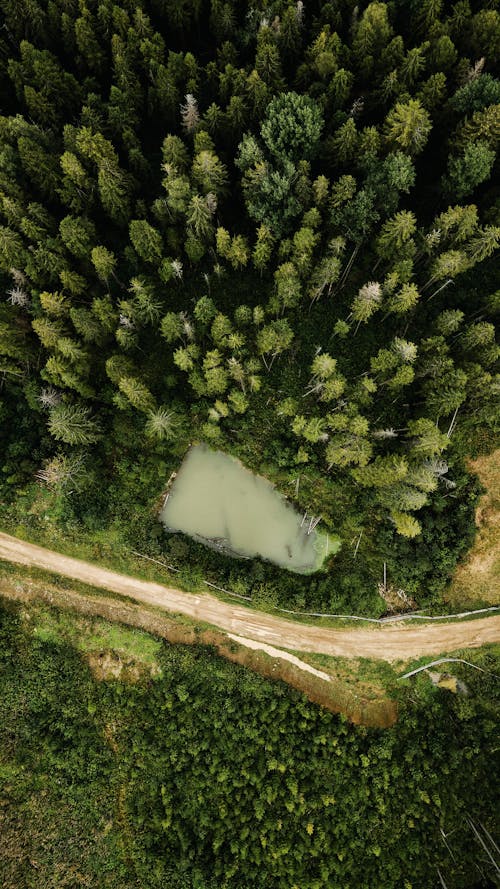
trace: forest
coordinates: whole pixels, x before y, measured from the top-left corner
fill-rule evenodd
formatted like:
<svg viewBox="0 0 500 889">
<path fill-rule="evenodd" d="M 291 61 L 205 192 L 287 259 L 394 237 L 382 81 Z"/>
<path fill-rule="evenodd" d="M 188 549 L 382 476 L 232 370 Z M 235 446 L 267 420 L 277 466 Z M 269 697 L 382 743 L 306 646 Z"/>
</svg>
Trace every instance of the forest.
<svg viewBox="0 0 500 889">
<path fill-rule="evenodd" d="M 499 311 L 500 0 L 0 0 L 0 528 L 5 531 L 124 570 L 127 555 L 175 566 L 168 582 L 195 591 L 204 579 L 251 600 L 250 606 L 380 616 L 388 612 L 387 589 L 407 607 L 444 612 L 448 581 L 475 539 L 474 514 L 482 488 L 468 461 L 498 448 L 499 384 L 495 320 Z M 397 721 L 387 729 L 353 725 L 275 678 L 272 682 L 218 656 L 214 645 L 175 645 L 147 633 L 87 616 L 32 599 L 27 603 L 0 602 L 0 882 L 4 889 L 489 889 L 499 884 L 494 816 L 498 793 L 498 647 L 453 653 L 474 665 L 454 664 L 455 690 L 436 687 L 426 672 L 396 682 L 398 664 L 384 669 Z M 157 516 L 167 484 L 193 443 L 234 455 L 341 542 L 340 550 L 311 575 L 298 575 L 259 559 L 233 559 L 183 535 L 167 533 Z"/>
<path fill-rule="evenodd" d="M 0 276 L 3 295 L 0 307 L 0 504 L 5 528 L 24 527 L 34 538 L 52 526 L 85 539 L 106 538 L 175 564 L 192 585 L 206 575 L 265 606 L 381 614 L 387 606 L 378 593 L 384 562 L 391 584 L 419 606 L 437 605 L 454 568 L 472 542 L 479 484 L 467 471 L 466 457 L 493 449 L 498 429 L 498 355 L 494 323 L 500 296 L 496 250 L 500 242 L 500 219 L 497 151 L 500 134 L 500 84 L 494 64 L 500 57 L 500 16 L 497 0 L 394 0 L 390 2 L 245 0 L 0 0 Z M 165 534 L 154 506 L 191 442 L 203 442 L 238 457 L 341 539 L 343 546 L 320 573 L 300 578 L 258 560 L 242 563 L 213 553 L 185 537 Z"/>
<path fill-rule="evenodd" d="M 90 635 L 99 649 L 119 640 L 116 625 L 99 626 L 95 620 L 85 633 L 72 614 L 4 603 L 0 608 L 0 875 L 3 889 L 71 889 L 75 887 L 173 889 L 402 889 L 494 889 L 496 852 L 491 843 L 498 786 L 497 758 L 498 654 L 486 648 L 469 654 L 481 670 L 452 665 L 467 687 L 466 696 L 434 687 L 425 673 L 398 684 L 399 720 L 391 730 L 358 728 L 313 704 L 282 683 L 269 682 L 218 657 L 210 648 L 170 645 L 145 634 L 120 640 L 126 647 L 128 667 L 119 678 L 96 676 L 85 652 Z"/>
</svg>

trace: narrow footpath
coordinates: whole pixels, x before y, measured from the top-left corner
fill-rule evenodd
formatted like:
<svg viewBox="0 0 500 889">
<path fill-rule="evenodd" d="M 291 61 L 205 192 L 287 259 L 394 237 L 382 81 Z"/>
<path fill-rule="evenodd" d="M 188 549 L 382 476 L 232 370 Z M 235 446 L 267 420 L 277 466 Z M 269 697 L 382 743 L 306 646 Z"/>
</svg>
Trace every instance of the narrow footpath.
<svg viewBox="0 0 500 889">
<path fill-rule="evenodd" d="M 137 579 L 43 548 L 0 532 L 0 559 L 45 570 L 129 597 L 134 600 L 214 625 L 227 633 L 272 646 L 300 651 L 321 653 L 333 656 L 374 658 L 393 661 L 451 652 L 461 648 L 475 648 L 487 643 L 500 642 L 500 614 L 477 619 L 436 624 L 372 626 L 368 629 L 347 628 L 341 629 L 297 623 L 278 616 L 251 610 L 224 602 L 207 593 L 189 593 L 156 583 Z"/>
</svg>

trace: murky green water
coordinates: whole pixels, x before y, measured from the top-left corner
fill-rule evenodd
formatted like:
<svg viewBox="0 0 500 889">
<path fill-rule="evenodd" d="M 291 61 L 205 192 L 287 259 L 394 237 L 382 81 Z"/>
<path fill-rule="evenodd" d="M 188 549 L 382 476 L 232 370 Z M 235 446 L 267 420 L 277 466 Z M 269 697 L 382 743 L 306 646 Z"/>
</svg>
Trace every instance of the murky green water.
<svg viewBox="0 0 500 889">
<path fill-rule="evenodd" d="M 183 532 L 200 541 L 225 552 L 244 557 L 260 557 L 296 572 L 307 573 L 318 569 L 328 554 L 337 551 L 341 541 L 316 530 L 308 534 L 310 516 L 305 520 L 274 488 L 267 480 L 252 473 L 230 456 L 203 446 L 192 446 L 181 466 L 166 502 L 160 514 L 160 519 L 168 529 Z"/>
</svg>

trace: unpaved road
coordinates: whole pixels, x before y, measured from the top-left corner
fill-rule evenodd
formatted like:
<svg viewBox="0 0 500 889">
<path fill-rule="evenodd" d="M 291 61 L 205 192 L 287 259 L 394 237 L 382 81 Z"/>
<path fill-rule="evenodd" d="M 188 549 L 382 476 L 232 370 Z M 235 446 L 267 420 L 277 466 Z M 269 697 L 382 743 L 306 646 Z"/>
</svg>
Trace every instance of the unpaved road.
<svg viewBox="0 0 500 889">
<path fill-rule="evenodd" d="M 274 646 L 300 651 L 306 651 L 346 657 L 362 657 L 405 661 L 419 656 L 434 655 L 459 649 L 478 647 L 485 643 L 500 642 L 500 615 L 460 622 L 413 626 L 392 625 L 367 629 L 335 629 L 293 622 L 281 617 L 254 611 L 224 602 L 208 594 L 187 593 L 157 583 L 140 580 L 31 544 L 0 532 L 0 559 L 48 570 L 91 585 L 106 589 L 142 602 L 209 623 L 229 633 Z"/>
</svg>

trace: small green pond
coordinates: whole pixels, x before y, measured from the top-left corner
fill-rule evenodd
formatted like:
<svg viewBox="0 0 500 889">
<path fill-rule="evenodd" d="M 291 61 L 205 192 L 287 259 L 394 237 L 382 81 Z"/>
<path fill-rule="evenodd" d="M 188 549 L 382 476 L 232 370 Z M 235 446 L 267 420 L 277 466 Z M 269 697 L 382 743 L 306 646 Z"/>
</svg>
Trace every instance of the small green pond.
<svg viewBox="0 0 500 889">
<path fill-rule="evenodd" d="M 238 461 L 227 454 L 200 445 L 191 447 L 183 462 L 160 514 L 160 519 L 169 530 L 183 532 L 195 539 L 230 555 L 249 558 L 257 556 L 298 573 L 309 573 L 319 569 L 327 556 L 340 548 L 340 540 L 317 529 L 308 533 L 311 523 L 309 515 L 305 520 L 266 479 L 251 472 Z"/>
</svg>

